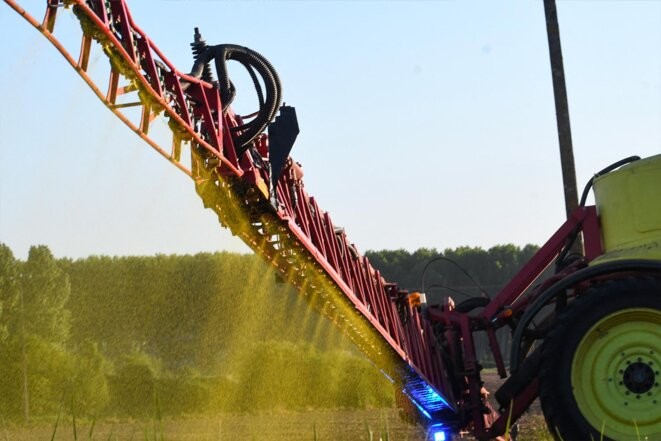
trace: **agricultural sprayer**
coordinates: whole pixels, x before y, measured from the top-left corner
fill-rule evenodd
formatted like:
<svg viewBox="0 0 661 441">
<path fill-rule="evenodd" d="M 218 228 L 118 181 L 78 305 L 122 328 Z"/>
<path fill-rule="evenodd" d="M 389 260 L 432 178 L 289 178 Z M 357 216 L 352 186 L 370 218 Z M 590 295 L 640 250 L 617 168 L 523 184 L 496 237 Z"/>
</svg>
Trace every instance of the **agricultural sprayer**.
<svg viewBox="0 0 661 441">
<path fill-rule="evenodd" d="M 44 35 L 61 53 L 105 105 L 149 145 L 192 179 L 205 207 L 214 211 L 221 223 L 267 261 L 316 309 L 350 337 L 396 386 L 407 405 L 421 420 L 433 441 L 449 439 L 465 429 L 481 440 L 502 436 L 538 397 L 550 431 L 560 440 L 610 439 L 617 440 L 661 440 L 661 156 L 625 159 L 602 170 L 586 185 L 579 206 L 512 280 L 493 297 L 477 296 L 456 303 L 449 297 L 440 304 L 428 304 L 423 293 L 410 293 L 385 280 L 304 188 L 302 167 L 289 156 L 299 130 L 294 108 L 281 105 L 280 81 L 274 68 L 261 54 L 239 45 L 207 45 L 196 28 L 192 45 L 194 65 L 188 74 L 177 69 L 135 23 L 124 0 L 46 0 L 44 20 L 38 21 L 12 0 L 4 1 Z M 240 117 L 230 106 L 237 92 L 228 74 L 227 63 L 232 60 L 244 66 L 253 80 L 260 103 L 257 113 Z M 498 406 L 488 404 L 476 353 L 475 338 L 486 336 L 499 375 L 505 380 L 495 394 Z M 74 13 L 81 30 L 77 57 L 57 38 L 60 14 Z M 90 55 L 100 48 L 110 62 L 103 82 L 89 74 Z M 172 143 L 163 143 L 149 134 L 155 119 L 163 119 L 171 129 Z M 509 360 L 505 360 L 495 332 L 508 327 L 512 334 Z M 594 189 L 595 206 L 585 205 L 590 189 Z"/>
</svg>

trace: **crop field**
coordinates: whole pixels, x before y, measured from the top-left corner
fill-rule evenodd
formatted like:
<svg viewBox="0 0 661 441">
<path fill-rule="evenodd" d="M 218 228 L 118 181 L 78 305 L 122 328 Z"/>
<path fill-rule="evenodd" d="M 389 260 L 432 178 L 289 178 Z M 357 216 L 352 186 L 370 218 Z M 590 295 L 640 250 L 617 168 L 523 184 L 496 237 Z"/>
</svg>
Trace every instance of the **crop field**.
<svg viewBox="0 0 661 441">
<path fill-rule="evenodd" d="M 29 427 L 6 427 L 0 437 L 12 441 L 55 440 L 104 440 L 121 441 L 136 440 L 209 441 L 242 440 L 287 440 L 292 441 L 331 440 L 335 441 L 376 440 L 420 440 L 425 435 L 420 429 L 406 424 L 401 421 L 395 409 L 385 410 L 315 410 L 292 412 L 274 412 L 254 414 L 223 414 L 216 417 L 196 417 L 146 421 L 128 420 L 106 421 L 92 425 L 90 421 L 76 423 L 75 432 L 71 418 L 58 424 L 45 422 L 35 423 Z"/>
<path fill-rule="evenodd" d="M 74 418 L 64 405 L 59 416 L 41 417 L 27 425 L 3 422 L 0 441 L 32 441 L 36 440 L 67 441 L 71 440 L 92 441 L 213 441 L 236 440 L 304 441 L 421 441 L 426 439 L 424 430 L 420 427 L 406 423 L 401 419 L 397 408 L 367 409 L 319 409 L 246 412 L 224 412 L 213 415 L 196 415 L 171 417 L 121 418 L 107 418 L 100 420 Z M 518 422 L 519 440 L 551 441 L 552 437 L 548 434 L 539 403 L 535 402 L 530 409 Z M 495 373 L 487 371 L 483 376 L 488 389 L 494 391 L 501 381 Z M 463 439 L 470 441 L 475 439 L 469 435 L 464 435 Z"/>
<path fill-rule="evenodd" d="M 224 414 L 213 417 L 200 417 L 180 418 L 160 421 L 156 420 L 111 420 L 102 422 L 76 421 L 75 431 L 70 416 L 65 422 L 64 415 L 59 423 L 42 421 L 26 427 L 4 427 L 0 437 L 4 441 L 67 440 L 130 441 L 224 441 L 228 440 L 311 441 L 419 441 L 424 439 L 424 430 L 402 422 L 396 409 L 378 409 L 374 410 L 313 410 L 293 412 L 275 412 L 254 414 Z M 543 417 L 537 406 L 522 418 L 519 424 L 519 439 L 541 441 L 553 439 L 546 431 Z"/>
</svg>

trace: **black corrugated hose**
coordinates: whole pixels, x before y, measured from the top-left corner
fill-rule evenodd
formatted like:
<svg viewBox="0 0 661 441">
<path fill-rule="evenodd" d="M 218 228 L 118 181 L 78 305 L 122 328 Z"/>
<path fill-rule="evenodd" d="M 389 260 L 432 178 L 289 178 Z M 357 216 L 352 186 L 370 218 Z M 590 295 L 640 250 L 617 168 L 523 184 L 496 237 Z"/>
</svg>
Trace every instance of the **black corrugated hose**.
<svg viewBox="0 0 661 441">
<path fill-rule="evenodd" d="M 229 78 L 226 62 L 230 60 L 234 60 L 242 64 L 250 74 L 258 96 L 260 107 L 255 117 L 250 121 L 232 130 L 237 155 L 241 155 L 248 149 L 251 142 L 266 129 L 267 125 L 272 121 L 279 109 L 281 100 L 281 84 L 276 71 L 269 61 L 260 54 L 246 47 L 230 44 L 223 44 L 214 46 L 209 46 L 197 56 L 190 75 L 197 78 L 202 76 L 207 65 L 211 60 L 215 61 L 216 70 L 221 99 L 224 113 L 232 102 L 236 94 L 235 88 Z M 259 80 L 254 71 L 258 73 L 264 83 L 266 94 L 264 95 Z"/>
</svg>

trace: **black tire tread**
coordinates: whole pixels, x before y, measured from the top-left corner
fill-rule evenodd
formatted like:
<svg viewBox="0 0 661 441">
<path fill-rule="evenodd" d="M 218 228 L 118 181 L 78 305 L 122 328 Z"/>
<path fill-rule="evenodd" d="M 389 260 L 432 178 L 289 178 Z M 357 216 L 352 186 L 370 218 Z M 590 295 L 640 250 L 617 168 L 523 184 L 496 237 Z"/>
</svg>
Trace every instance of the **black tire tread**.
<svg viewBox="0 0 661 441">
<path fill-rule="evenodd" d="M 579 441 L 593 439 L 608 439 L 596 430 L 590 427 L 586 420 L 577 421 L 576 414 L 581 414 L 573 401 L 561 396 L 563 388 L 563 376 L 568 377 L 570 372 L 566 364 L 568 359 L 570 367 L 575 347 L 571 345 L 573 339 L 578 343 L 583 336 L 576 337 L 577 326 L 587 327 L 585 331 L 600 319 L 599 312 L 630 301 L 647 299 L 661 309 L 661 279 L 650 277 L 628 277 L 604 282 L 594 286 L 570 304 L 564 312 L 560 314 L 553 328 L 545 340 L 542 352 L 542 361 L 539 374 L 540 382 L 539 394 L 543 412 L 549 430 L 556 440 L 569 441 Z M 622 296 L 623 291 L 629 291 L 632 295 Z"/>
</svg>

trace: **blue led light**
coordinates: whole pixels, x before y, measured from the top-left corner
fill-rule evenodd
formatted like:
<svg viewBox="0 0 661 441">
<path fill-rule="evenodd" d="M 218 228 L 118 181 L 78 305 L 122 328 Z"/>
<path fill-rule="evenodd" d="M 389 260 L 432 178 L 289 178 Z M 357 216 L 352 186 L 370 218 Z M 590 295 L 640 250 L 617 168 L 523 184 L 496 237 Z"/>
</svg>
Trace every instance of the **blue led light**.
<svg viewBox="0 0 661 441">
<path fill-rule="evenodd" d="M 445 432 L 441 430 L 441 431 L 434 432 L 433 437 L 433 441 L 446 441 L 446 436 Z"/>
<path fill-rule="evenodd" d="M 428 441 L 444 441 L 449 440 L 448 436 L 449 432 L 447 432 L 447 428 L 442 424 L 435 424 L 428 428 Z"/>
</svg>

